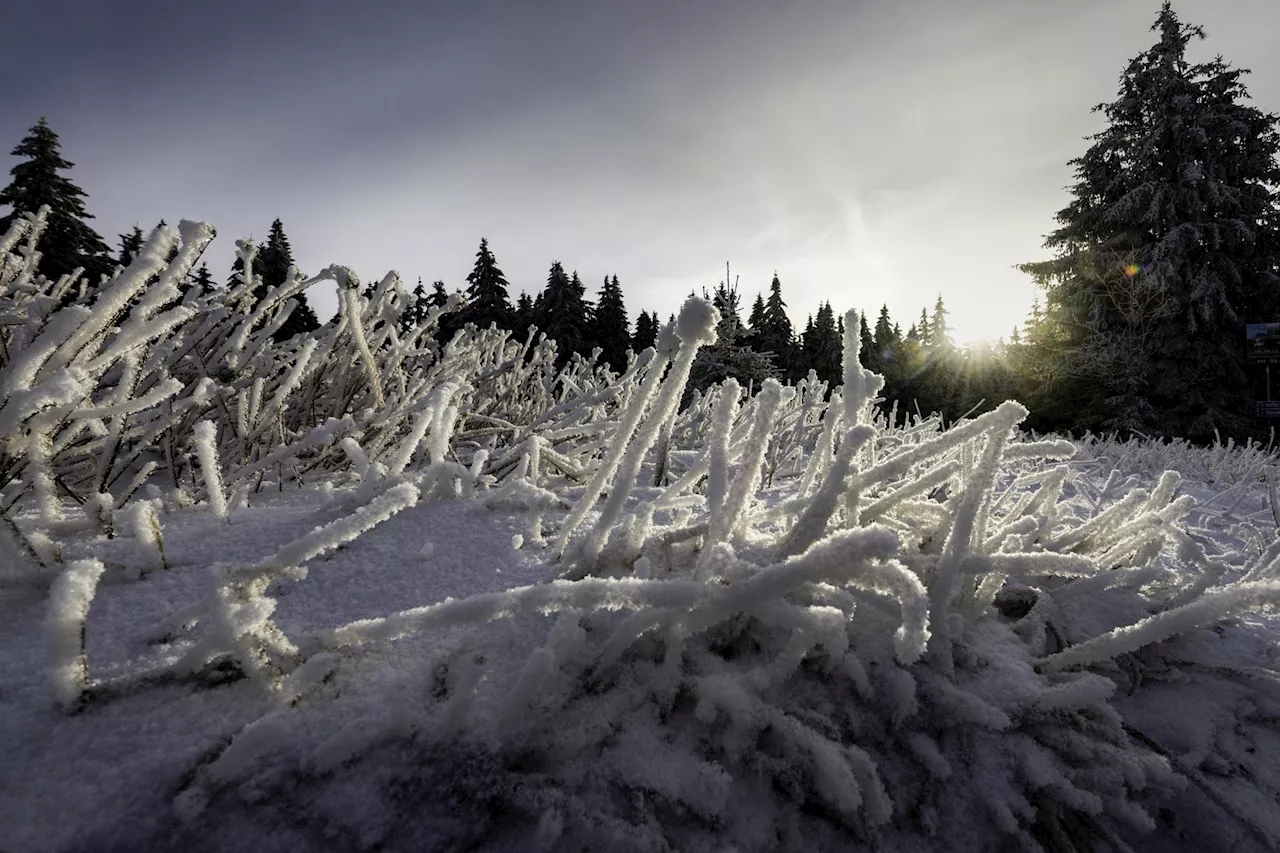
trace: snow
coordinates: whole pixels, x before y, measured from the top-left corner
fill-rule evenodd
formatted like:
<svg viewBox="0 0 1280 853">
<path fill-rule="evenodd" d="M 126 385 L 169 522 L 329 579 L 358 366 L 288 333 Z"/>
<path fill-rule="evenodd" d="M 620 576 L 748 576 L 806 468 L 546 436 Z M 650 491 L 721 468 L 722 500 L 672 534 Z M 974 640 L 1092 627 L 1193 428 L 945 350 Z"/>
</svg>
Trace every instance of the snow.
<svg viewBox="0 0 1280 853">
<path fill-rule="evenodd" d="M 399 337 L 400 280 L 389 274 L 367 299 L 346 267 L 322 273 L 343 283 L 342 319 L 301 339 L 273 341 L 288 295 L 315 282 L 297 276 L 250 307 L 251 271 L 236 291 L 190 298 L 175 315 L 162 307 L 212 229 L 183 222 L 179 258 L 162 263 L 176 235 L 158 231 L 140 258 L 90 295 L 130 312 L 113 327 L 86 311 L 33 312 L 33 288 L 0 291 L 1 310 L 31 313 L 0 366 L 1 410 L 17 475 L 1 481 L 0 670 L 0 850 L 839 850 L 1061 849 L 1073 837 L 1097 849 L 1264 850 L 1280 846 L 1277 520 L 1270 449 L 1024 437 L 1015 431 L 1027 411 L 1013 401 L 943 432 L 934 418 L 891 427 L 868 405 L 880 386 L 846 339 L 845 389 L 766 382 L 749 395 L 730 380 L 680 405 L 697 350 L 715 340 L 716 309 L 695 298 L 621 376 L 579 359 L 557 370 L 553 346 L 468 327 L 441 349 L 428 334 Z"/>
</svg>

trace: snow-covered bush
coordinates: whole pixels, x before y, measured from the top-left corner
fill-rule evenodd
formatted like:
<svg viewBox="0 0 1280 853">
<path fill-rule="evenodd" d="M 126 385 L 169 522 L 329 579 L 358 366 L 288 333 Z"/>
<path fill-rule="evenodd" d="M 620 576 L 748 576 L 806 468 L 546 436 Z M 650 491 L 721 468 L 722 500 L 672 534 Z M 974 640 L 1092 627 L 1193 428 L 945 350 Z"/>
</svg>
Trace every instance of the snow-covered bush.
<svg viewBox="0 0 1280 853">
<path fill-rule="evenodd" d="M 1076 443 L 1019 436 L 1026 410 L 1013 401 L 942 432 L 936 419 L 912 418 L 901 428 L 872 415 L 883 380 L 857 363 L 859 317 L 847 314 L 842 386 L 766 381 L 751 394 L 729 379 L 681 403 L 698 350 L 714 341 L 718 312 L 698 298 L 618 375 L 580 358 L 557 371 L 554 342 L 467 327 L 442 348 L 432 342 L 439 315 L 405 334 L 397 321 L 407 302 L 394 273 L 362 297 L 355 273 L 338 266 L 259 296 L 251 271 L 231 291 L 182 295 L 181 284 L 213 229 L 185 222 L 177 258 L 164 262 L 178 235 L 158 229 L 133 264 L 101 283 L 47 282 L 30 275 L 41 217 L 26 218 L 0 242 L 0 509 L 7 580 L 49 581 L 49 661 L 58 698 L 72 711 L 159 680 L 231 672 L 248 676 L 273 708 L 191 771 L 175 801 L 174 844 L 200 848 L 229 814 L 270 834 L 304 820 L 341 846 L 365 849 L 750 850 L 883 848 L 1133 850 L 1201 795 L 1236 819 L 1245 843 L 1277 845 L 1280 821 L 1238 799 L 1242 784 L 1264 800 L 1280 790 L 1266 763 L 1280 700 L 1258 615 L 1280 600 L 1280 544 L 1228 560 L 1187 520 L 1198 505 L 1174 472 L 1087 489 Z M 434 500 L 462 499 L 527 517 L 518 547 L 543 545 L 560 578 L 287 636 L 276 616 L 277 597 L 309 567 L 398 513 Z M 155 667 L 96 684 L 86 618 L 98 579 L 118 570 L 133 584 L 194 572 L 202 589 L 149 633 L 163 651 Z M 221 531 L 245 523 L 267 489 L 315 489 L 307 530 L 258 557 L 179 567 L 164 548 L 164 513 L 204 512 Z M 340 317 L 312 334 L 275 342 L 293 295 L 323 280 L 340 288 Z M 361 678 L 393 640 L 427 635 L 423 660 L 400 661 L 396 677 Z M 132 536 L 131 566 L 78 558 L 83 541 Z M 1210 722 L 1190 738 L 1143 697 L 1193 708 Z M 252 270 L 252 245 L 240 244 L 244 270 Z"/>
<path fill-rule="evenodd" d="M 733 381 L 714 391 L 698 425 L 669 421 L 683 363 L 712 327 L 693 301 L 665 345 L 677 365 L 636 396 L 613 444 L 563 525 L 557 547 L 567 580 L 438 604 L 351 624 L 302 641 L 303 651 L 347 654 L 361 644 L 536 612 L 554 615 L 544 641 L 514 663 L 482 633 L 461 635 L 409 690 L 436 700 L 387 714 L 380 694 L 343 714 L 385 723 L 336 732 L 304 723 L 286 743 L 262 744 L 245 779 L 258 795 L 310 797 L 330 785 L 316 768 L 384 761 L 392 743 L 426 765 L 415 782 L 457 798 L 477 794 L 506 821 L 483 824 L 497 850 L 505 827 L 536 826 L 542 849 L 837 849 L 853 839 L 899 841 L 923 834 L 947 849 L 991 849 L 993 837 L 1028 850 L 1122 849 L 1156 826 L 1156 815 L 1189 780 L 1206 787 L 1201 775 L 1120 714 L 1117 691 L 1133 694 L 1164 659 L 1235 613 L 1276 602 L 1280 589 L 1267 568 L 1224 586 L 1224 572 L 1178 524 L 1193 504 L 1171 474 L 1090 514 L 1064 497 L 1074 445 L 1060 440 L 1019 442 L 1012 431 L 1026 411 L 1013 402 L 942 433 L 931 420 L 893 431 L 870 417 L 879 380 L 856 364 L 856 341 L 848 342 L 845 385 L 821 410 L 808 467 L 772 490 L 760 491 L 759 478 L 779 421 L 796 427 L 807 401 L 769 382 L 747 404 Z M 699 437 L 667 452 L 684 455 L 669 487 L 653 490 L 640 464 L 663 433 Z M 329 812 L 323 818 L 332 830 L 396 849 L 384 819 Z M 468 754 L 484 773 L 448 784 L 440 770 Z M 235 795 L 226 778 L 197 781 L 198 800 Z M 1250 686 L 1252 722 L 1275 697 Z M 607 490 L 595 524 L 573 536 Z M 980 834 L 956 840 L 952 827 Z M 453 841 L 477 835 L 473 825 Z"/>
</svg>

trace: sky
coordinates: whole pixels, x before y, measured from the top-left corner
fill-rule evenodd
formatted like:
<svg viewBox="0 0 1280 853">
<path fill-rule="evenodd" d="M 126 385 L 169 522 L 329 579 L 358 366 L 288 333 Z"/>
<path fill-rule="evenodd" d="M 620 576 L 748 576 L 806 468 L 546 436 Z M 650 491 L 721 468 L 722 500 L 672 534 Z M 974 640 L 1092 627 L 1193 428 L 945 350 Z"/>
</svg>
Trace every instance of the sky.
<svg viewBox="0 0 1280 853">
<path fill-rule="evenodd" d="M 263 239 L 273 219 L 280 217 L 304 273 L 343 263 L 369 281 L 395 269 L 411 287 L 419 278 L 461 288 L 483 235 L 517 294 L 541 289 L 553 260 L 578 271 L 593 293 L 606 274 L 619 276 L 630 312 L 672 313 L 690 292 L 716 287 L 728 262 L 746 308 L 778 273 L 791 318 L 799 328 L 822 301 L 875 314 L 883 303 L 904 328 L 941 294 L 960 341 L 1004 336 L 1026 316 L 1036 290 L 1014 264 L 1048 257 L 1041 246 L 1072 177 L 1068 163 L 1104 125 L 1090 107 L 1114 99 L 1123 65 L 1151 45 L 1158 0 L 633 0 L 416 2 L 373 0 L 220 0 L 216 3 L 42 0 L 5 10 L 7 42 L 0 56 L 0 148 L 11 149 L 43 114 L 59 136 L 98 230 L 114 248 L 125 230 L 184 219 L 211 222 L 220 234 L 205 256 L 216 279 L 227 279 L 237 238 Z M 1217 55 L 1254 72 L 1246 81 L 1256 107 L 1280 113 L 1280 3 L 1275 0 L 1176 0 L 1181 20 L 1204 26 L 1209 38 L 1192 46 L 1192 59 Z M 322 321 L 335 310 L 331 293 L 312 295 Z"/>
</svg>

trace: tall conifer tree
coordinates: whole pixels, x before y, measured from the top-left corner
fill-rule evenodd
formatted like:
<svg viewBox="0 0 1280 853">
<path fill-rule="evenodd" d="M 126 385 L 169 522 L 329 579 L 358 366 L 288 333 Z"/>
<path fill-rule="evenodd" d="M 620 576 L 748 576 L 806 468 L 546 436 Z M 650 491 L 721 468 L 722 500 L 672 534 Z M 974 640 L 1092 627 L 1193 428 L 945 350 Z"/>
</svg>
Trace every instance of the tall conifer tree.
<svg viewBox="0 0 1280 853">
<path fill-rule="evenodd" d="M 109 274 L 113 265 L 104 241 L 85 221 L 94 217 L 84 208 L 86 193 L 61 173 L 75 166 L 60 155 L 60 140 L 43 116 L 11 152 L 13 156 L 27 158 L 9 170 L 13 180 L 0 192 L 0 206 L 9 206 L 13 210 L 0 218 L 0 234 L 6 233 L 13 220 L 25 213 L 35 213 L 43 204 L 50 207 L 46 228 L 40 240 L 39 248 L 42 255 L 38 271 L 50 279 L 56 279 L 81 266 L 91 282 L 96 283 L 100 275 Z"/>
<path fill-rule="evenodd" d="M 1188 44 L 1204 35 L 1201 28 L 1183 24 L 1166 1 L 1155 21 L 1156 43 L 1127 64 L 1116 101 L 1098 106 L 1108 122 L 1074 166 L 1073 200 L 1056 217 L 1060 226 L 1045 239 L 1054 259 L 1022 266 L 1045 291 L 1044 329 L 1026 331 L 1040 384 L 1063 405 L 1064 426 L 1087 426 L 1209 439 L 1215 430 L 1242 436 L 1254 427 L 1243 327 L 1246 322 L 1280 321 L 1280 198 L 1279 119 L 1246 104 L 1245 71 L 1233 68 L 1220 57 L 1198 64 L 1187 58 Z"/>
</svg>

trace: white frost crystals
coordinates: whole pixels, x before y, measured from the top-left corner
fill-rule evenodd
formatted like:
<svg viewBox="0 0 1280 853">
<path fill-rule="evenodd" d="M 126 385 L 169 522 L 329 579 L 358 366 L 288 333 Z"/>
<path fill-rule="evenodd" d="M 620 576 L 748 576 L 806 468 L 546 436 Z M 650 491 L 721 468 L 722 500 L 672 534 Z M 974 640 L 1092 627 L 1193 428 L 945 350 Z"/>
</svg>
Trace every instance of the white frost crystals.
<svg viewBox="0 0 1280 853">
<path fill-rule="evenodd" d="M 1206 506 L 1174 475 L 1142 484 L 1063 465 L 1076 446 L 1061 440 L 1024 441 L 1015 430 L 1027 411 L 1012 401 L 941 431 L 936 417 L 890 426 L 873 407 L 882 381 L 857 363 L 857 315 L 847 314 L 843 386 L 767 381 L 749 393 L 732 380 L 683 399 L 696 351 L 715 339 L 716 309 L 695 298 L 617 375 L 582 357 L 558 369 L 554 342 L 467 327 L 441 347 L 435 340 L 440 311 L 415 328 L 400 322 L 409 300 L 393 274 L 365 293 L 346 267 L 290 279 L 259 302 L 249 243 L 239 284 L 211 294 L 175 295 L 212 230 L 184 222 L 178 258 L 164 264 L 177 235 L 158 231 L 131 267 L 85 289 L 85 305 L 48 310 L 72 283 L 34 279 L 28 260 L 41 219 L 28 217 L 0 241 L 0 329 L 0 418 L 8 426 L 0 462 L 0 580 L 43 597 L 49 684 L 66 711 L 88 710 L 161 683 L 216 695 L 254 713 L 237 737 L 188 750 L 208 759 L 175 775 L 180 841 L 202 836 L 227 813 L 300 817 L 353 847 L 397 849 L 394 827 L 432 827 L 423 847 L 483 846 L 484 834 L 523 825 L 549 846 L 590 849 L 798 849 L 948 844 L 958 826 L 991 847 L 1059 850 L 1081 836 L 1137 849 L 1186 781 L 1234 819 L 1246 844 L 1280 843 L 1280 827 L 1215 792 L 1207 746 L 1197 764 L 1172 747 L 1144 701 L 1170 705 L 1223 695 L 1212 729 L 1262 747 L 1221 746 L 1265 799 L 1265 722 L 1280 712 L 1271 658 L 1244 659 L 1280 595 L 1273 529 L 1249 556 L 1217 548 L 1204 532 Z M 289 297 L 323 280 L 341 285 L 341 314 L 315 333 L 279 339 Z M 108 639 L 137 655 L 94 681 L 95 622 L 136 596 L 159 625 L 114 625 Z M 487 537 L 499 542 L 467 568 L 505 585 L 442 601 L 436 574 Z M 1223 515 L 1244 512 L 1262 458 L 1223 474 Z M 397 560 L 414 563 L 422 584 L 391 586 L 390 606 L 365 607 Z M 258 538 L 250 534 L 275 504 L 297 514 L 293 529 Z M 434 819 L 447 802 L 474 808 L 465 821 Z M 349 596 L 310 621 L 295 609 Z M 225 547 L 192 548 L 185 524 Z M 396 528 L 397 548 L 373 547 L 388 528 Z M 368 808 L 349 809 L 348 781 Z"/>
<path fill-rule="evenodd" d="M 105 568 L 99 560 L 79 560 L 69 564 L 52 586 L 49 598 L 48 645 L 57 698 L 63 707 L 69 710 L 77 707 L 90 684 L 85 646 L 85 621 L 100 578 Z"/>
</svg>

